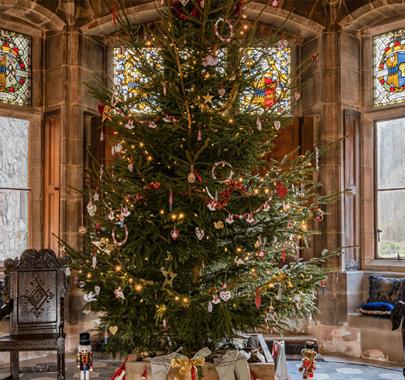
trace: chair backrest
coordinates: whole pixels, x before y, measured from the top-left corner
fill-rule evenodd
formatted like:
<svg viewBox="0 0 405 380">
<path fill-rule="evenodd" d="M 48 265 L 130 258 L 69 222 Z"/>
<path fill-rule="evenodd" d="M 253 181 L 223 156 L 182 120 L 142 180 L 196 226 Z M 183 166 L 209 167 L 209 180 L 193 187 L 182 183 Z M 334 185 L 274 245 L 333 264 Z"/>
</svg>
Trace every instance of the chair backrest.
<svg viewBox="0 0 405 380">
<path fill-rule="evenodd" d="M 63 330 L 63 300 L 67 291 L 66 272 L 65 274 L 66 267 L 70 261 L 68 257 L 56 257 L 55 253 L 51 250 L 46 249 L 38 251 L 30 249 L 23 252 L 19 258 L 5 260 L 5 278 L 6 292 L 13 303 L 13 311 L 10 318 L 10 334 L 13 335 L 59 333 Z"/>
</svg>

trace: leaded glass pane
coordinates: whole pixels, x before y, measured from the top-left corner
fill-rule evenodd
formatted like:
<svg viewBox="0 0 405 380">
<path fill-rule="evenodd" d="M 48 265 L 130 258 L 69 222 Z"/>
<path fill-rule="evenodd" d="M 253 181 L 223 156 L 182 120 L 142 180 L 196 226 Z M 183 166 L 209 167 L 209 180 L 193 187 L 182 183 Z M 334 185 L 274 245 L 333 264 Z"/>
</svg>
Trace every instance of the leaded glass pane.
<svg viewBox="0 0 405 380">
<path fill-rule="evenodd" d="M 30 105 L 31 101 L 31 41 L 30 37 L 17 33 L 0 29 L 0 102 L 22 105 Z"/>
<path fill-rule="evenodd" d="M 279 44 L 279 46 L 267 48 L 253 48 L 247 50 L 245 58 L 243 62 L 247 75 L 257 78 L 253 88 L 249 88 L 245 90 L 241 100 L 241 107 L 243 111 L 250 112 L 259 112 L 264 109 L 279 114 L 289 113 L 291 104 L 290 99 L 289 81 L 290 73 L 290 48 L 285 44 Z"/>
<path fill-rule="evenodd" d="M 28 131 L 29 125 L 27 121 L 13 118 L 0 117 L 0 262 L 9 257 L 16 257 L 27 247 L 28 235 L 28 141 L 29 136 Z"/>
<path fill-rule="evenodd" d="M 375 36 L 373 40 L 374 56 L 374 106 L 378 107 L 402 103 L 405 102 L 405 30 L 397 30 L 391 32 Z"/>
<path fill-rule="evenodd" d="M 150 48 L 146 48 L 142 50 L 142 54 L 138 54 L 127 48 L 114 48 L 114 55 L 113 59 L 114 63 L 114 82 L 117 94 L 124 99 L 132 101 L 131 110 L 135 112 L 151 112 L 157 102 L 150 94 L 144 92 L 141 88 L 145 89 L 145 83 L 147 83 L 146 76 L 141 74 L 141 68 L 144 69 L 148 67 L 147 62 L 151 71 L 147 74 L 150 76 L 154 75 L 161 67 L 161 59 L 159 55 L 158 49 Z"/>
</svg>

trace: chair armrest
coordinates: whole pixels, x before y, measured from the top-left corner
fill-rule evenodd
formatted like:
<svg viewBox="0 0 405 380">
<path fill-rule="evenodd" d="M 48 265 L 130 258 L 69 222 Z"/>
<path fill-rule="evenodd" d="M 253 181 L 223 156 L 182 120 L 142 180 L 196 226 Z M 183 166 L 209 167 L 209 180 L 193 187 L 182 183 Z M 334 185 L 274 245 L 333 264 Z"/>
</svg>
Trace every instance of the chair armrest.
<svg viewBox="0 0 405 380">
<path fill-rule="evenodd" d="M 13 301 L 12 298 L 9 302 L 0 308 L 0 321 L 4 319 L 4 318 L 12 313 L 13 309 Z"/>
</svg>

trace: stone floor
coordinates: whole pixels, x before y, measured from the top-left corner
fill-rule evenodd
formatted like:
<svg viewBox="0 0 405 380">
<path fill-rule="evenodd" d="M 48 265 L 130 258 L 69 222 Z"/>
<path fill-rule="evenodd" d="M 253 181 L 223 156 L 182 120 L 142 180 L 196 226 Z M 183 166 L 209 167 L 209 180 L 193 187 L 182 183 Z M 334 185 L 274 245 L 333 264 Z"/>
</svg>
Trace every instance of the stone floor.
<svg viewBox="0 0 405 380">
<path fill-rule="evenodd" d="M 346 362 L 335 362 L 325 361 L 319 363 L 315 376 L 313 380 L 404 380 L 401 369 L 397 367 L 391 368 L 381 368 L 365 364 L 353 364 Z M 56 379 L 56 374 L 51 372 L 43 373 L 33 373 L 32 370 L 44 369 L 49 366 L 49 359 L 44 358 L 34 360 L 21 362 L 21 366 L 25 373 L 20 376 L 21 380 L 35 379 L 42 380 L 52 380 Z M 120 364 L 117 361 L 96 359 L 94 371 L 91 375 L 91 380 L 98 379 L 109 380 L 115 369 Z M 66 361 L 67 369 L 67 380 L 80 378 L 75 365 L 75 357 L 69 356 Z M 299 361 L 289 361 L 288 366 L 291 380 L 303 379 L 298 370 L 300 364 Z M 0 379 L 7 377 L 9 373 L 5 363 L 0 363 Z"/>
</svg>

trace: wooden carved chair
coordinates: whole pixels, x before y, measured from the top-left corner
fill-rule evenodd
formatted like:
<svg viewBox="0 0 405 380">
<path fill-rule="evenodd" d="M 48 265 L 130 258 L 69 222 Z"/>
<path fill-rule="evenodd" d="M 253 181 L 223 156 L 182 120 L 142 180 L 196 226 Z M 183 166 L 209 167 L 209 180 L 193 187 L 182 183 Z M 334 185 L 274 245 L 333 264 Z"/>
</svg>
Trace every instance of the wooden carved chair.
<svg viewBox="0 0 405 380">
<path fill-rule="evenodd" d="M 32 250 L 25 250 L 19 258 L 5 260 L 5 290 L 10 302 L 1 309 L 0 316 L 5 314 L 4 310 L 11 311 L 10 320 L 10 336 L 0 337 L 0 352 L 10 352 L 10 366 L 11 376 L 13 380 L 19 379 L 19 351 L 57 351 L 58 380 L 65 380 L 65 345 L 64 322 L 64 300 L 67 290 L 65 270 L 69 262 L 69 257 L 58 258 L 53 251 L 45 249 L 40 251 Z"/>
</svg>

